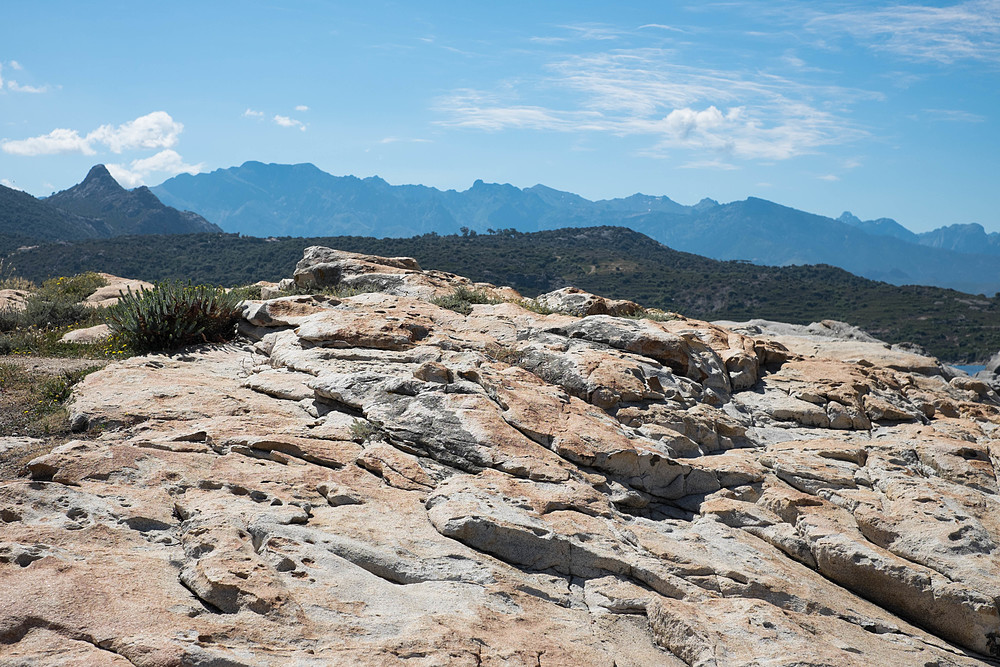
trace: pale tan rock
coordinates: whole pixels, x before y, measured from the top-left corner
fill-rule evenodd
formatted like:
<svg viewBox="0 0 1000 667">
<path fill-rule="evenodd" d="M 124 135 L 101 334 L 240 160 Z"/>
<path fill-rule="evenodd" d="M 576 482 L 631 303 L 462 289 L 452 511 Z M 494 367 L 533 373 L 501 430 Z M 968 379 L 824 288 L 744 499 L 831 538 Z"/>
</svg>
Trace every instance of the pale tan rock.
<svg viewBox="0 0 1000 667">
<path fill-rule="evenodd" d="M 84 300 L 85 304 L 96 307 L 109 307 L 117 303 L 121 295 L 131 292 L 136 292 L 153 288 L 153 284 L 145 281 L 125 278 L 106 273 L 99 273 L 108 283 L 104 286 L 99 288 Z"/>
<path fill-rule="evenodd" d="M 63 335 L 60 341 L 66 343 L 89 344 L 100 344 L 109 338 L 112 334 L 110 327 L 106 324 L 100 324 L 90 327 L 72 330 Z"/>
<path fill-rule="evenodd" d="M 19 311 L 25 309 L 27 297 L 31 294 L 28 291 L 15 289 L 2 289 L 0 292 L 0 311 L 10 309 L 10 310 Z"/>
<path fill-rule="evenodd" d="M 1000 401 L 981 385 L 925 374 L 933 366 L 866 354 L 864 363 L 778 343 L 695 320 L 659 322 L 597 316 L 539 315 L 514 303 L 480 304 L 467 316 L 422 301 L 472 282 L 420 269 L 414 261 L 310 249 L 296 277 L 344 288 L 369 280 L 390 290 L 334 298 L 293 297 L 245 304 L 252 341 L 129 359 L 90 375 L 76 387 L 69 411 L 82 436 L 30 461 L 30 478 L 0 481 L 0 664 L 457 665 L 981 665 L 1000 653 L 1000 517 L 997 475 Z M 819 333 L 844 343 L 874 345 L 850 329 L 820 322 Z"/>
<path fill-rule="evenodd" d="M 539 295 L 535 300 L 541 305 L 552 310 L 578 316 L 599 315 L 626 316 L 637 316 L 646 310 L 632 301 L 607 299 L 574 287 L 568 287 Z"/>
</svg>

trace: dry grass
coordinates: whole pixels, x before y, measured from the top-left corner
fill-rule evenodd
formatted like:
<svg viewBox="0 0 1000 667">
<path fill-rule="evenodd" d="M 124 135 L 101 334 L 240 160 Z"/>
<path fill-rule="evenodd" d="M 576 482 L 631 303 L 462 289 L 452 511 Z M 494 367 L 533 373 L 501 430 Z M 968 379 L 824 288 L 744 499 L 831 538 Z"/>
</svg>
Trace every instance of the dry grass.
<svg viewBox="0 0 1000 667">
<path fill-rule="evenodd" d="M 51 359 L 29 366 L 12 360 L 0 362 L 0 480 L 10 479 L 25 474 L 25 465 L 32 459 L 71 439 L 72 435 L 65 405 L 73 385 L 100 365 L 81 368 L 78 360 Z"/>
</svg>

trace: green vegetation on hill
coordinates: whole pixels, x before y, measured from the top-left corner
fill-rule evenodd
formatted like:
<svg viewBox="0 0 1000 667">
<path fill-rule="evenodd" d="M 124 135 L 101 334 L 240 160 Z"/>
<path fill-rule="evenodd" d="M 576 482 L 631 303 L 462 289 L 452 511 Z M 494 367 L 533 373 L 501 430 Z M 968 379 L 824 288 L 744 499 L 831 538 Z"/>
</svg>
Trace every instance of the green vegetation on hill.
<svg viewBox="0 0 1000 667">
<path fill-rule="evenodd" d="M 0 236 L 11 238 L 0 241 L 0 249 L 21 245 L 31 239 L 38 239 L 44 241 L 56 241 L 67 239 L 93 238 L 107 235 L 106 230 L 99 221 L 88 219 L 56 208 L 47 202 L 36 199 L 27 193 L 0 186 Z"/>
<path fill-rule="evenodd" d="M 672 250 L 638 233 L 623 228 L 597 227 L 522 234 L 508 230 L 488 235 L 442 236 L 431 234 L 410 238 L 374 238 L 356 237 L 259 239 L 226 234 L 103 239 L 40 247 L 8 256 L 20 276 L 39 282 L 49 277 L 97 270 L 150 281 L 179 280 L 228 285 L 289 277 L 307 245 L 324 245 L 345 250 L 391 256 L 414 256 L 423 267 L 450 271 L 480 281 L 513 286 L 527 297 L 571 284 L 608 297 L 633 299 L 645 306 L 677 311 L 689 316 L 707 319 L 771 319 L 799 324 L 832 318 L 852 323 L 889 342 L 913 341 L 940 358 L 954 363 L 982 361 L 1000 349 L 1000 300 L 934 287 L 890 285 L 861 278 L 831 266 L 764 267 L 736 261 L 722 262 Z"/>
</svg>

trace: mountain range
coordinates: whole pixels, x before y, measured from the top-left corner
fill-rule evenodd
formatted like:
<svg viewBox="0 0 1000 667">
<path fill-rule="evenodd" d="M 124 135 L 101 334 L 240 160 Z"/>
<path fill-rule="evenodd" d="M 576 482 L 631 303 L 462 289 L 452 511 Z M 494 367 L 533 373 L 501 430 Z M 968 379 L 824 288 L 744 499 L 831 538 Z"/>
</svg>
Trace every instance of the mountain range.
<svg viewBox="0 0 1000 667">
<path fill-rule="evenodd" d="M 954 225 L 917 235 L 891 219 L 863 221 L 847 212 L 838 219 L 812 214 L 755 197 L 724 204 L 708 199 L 688 207 L 666 197 L 637 194 L 624 198 L 595 201 L 540 185 L 522 189 L 508 184 L 491 184 L 478 180 L 466 191 L 444 190 L 418 185 L 391 185 L 379 177 L 333 176 L 310 164 L 283 165 L 247 162 L 240 166 L 195 175 L 181 174 L 151 189 L 166 204 L 199 212 L 229 232 L 263 237 L 353 235 L 399 238 L 423 234 L 481 233 L 507 229 L 530 232 L 570 227 L 625 226 L 676 249 L 722 260 L 742 260 L 765 265 L 831 264 L 861 276 L 898 285 L 919 284 L 954 288 L 965 292 L 991 294 L 1000 291 L 1000 234 L 987 234 L 979 224 Z"/>
<path fill-rule="evenodd" d="M 0 186 L 0 249 L 33 242 L 64 241 L 105 238 L 127 235 L 217 233 L 223 231 L 196 213 L 181 211 L 165 205 L 146 186 L 128 190 L 119 185 L 103 165 L 95 165 L 81 183 L 44 199 L 38 199 L 24 192 Z"/>
</svg>

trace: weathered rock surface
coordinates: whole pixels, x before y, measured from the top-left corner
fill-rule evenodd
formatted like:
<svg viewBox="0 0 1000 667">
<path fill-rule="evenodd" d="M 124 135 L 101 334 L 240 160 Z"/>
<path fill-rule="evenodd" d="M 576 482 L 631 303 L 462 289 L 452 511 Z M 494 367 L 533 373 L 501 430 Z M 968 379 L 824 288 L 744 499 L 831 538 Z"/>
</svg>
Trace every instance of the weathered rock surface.
<svg viewBox="0 0 1000 667">
<path fill-rule="evenodd" d="M 110 328 L 106 323 L 93 326 L 69 331 L 61 337 L 60 342 L 68 343 L 89 344 L 98 344 L 108 339 L 113 334 Z"/>
<path fill-rule="evenodd" d="M 645 309 L 634 302 L 626 300 L 614 300 L 595 295 L 574 287 L 568 287 L 540 295 L 535 299 L 539 304 L 552 310 L 579 316 L 598 315 L 628 316 L 641 314 Z"/>
<path fill-rule="evenodd" d="M 0 311 L 5 310 L 23 310 L 30 292 L 24 290 L 14 289 L 2 289 L 0 292 Z"/>
<path fill-rule="evenodd" d="M 107 284 L 99 288 L 83 302 L 94 307 L 108 307 L 117 303 L 121 295 L 125 294 L 129 291 L 136 292 L 143 289 L 151 289 L 153 285 L 145 281 L 124 278 L 106 273 L 99 273 L 105 280 Z"/>
<path fill-rule="evenodd" d="M 301 296 L 246 303 L 242 343 L 129 359 L 87 376 L 75 391 L 70 415 L 81 436 L 30 462 L 31 477 L 0 480 L 0 664 L 245 665 L 985 665 L 1000 655 L 1000 505 L 998 497 L 1000 398 L 972 378 L 946 380 L 933 360 L 901 364 L 892 355 L 852 355 L 786 345 L 787 335 L 766 336 L 691 320 L 659 322 L 602 316 L 539 315 L 512 303 L 476 305 L 467 317 L 424 301 L 469 282 L 446 274 L 420 271 L 415 262 L 310 248 L 295 281 L 336 287 L 374 279 L 387 290 L 342 298 Z"/>
<path fill-rule="evenodd" d="M 807 325 L 796 325 L 756 319 L 741 323 L 725 321 L 715 323 L 750 336 L 778 342 L 792 352 L 802 356 L 872 364 L 893 369 L 928 375 L 947 375 L 945 369 L 938 360 L 904 346 L 891 346 L 876 339 L 862 330 L 845 323 L 829 320 Z"/>
</svg>

